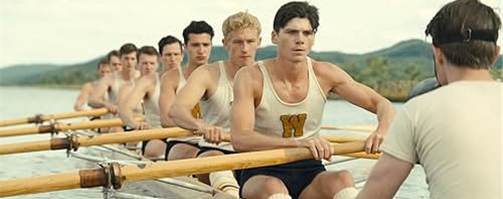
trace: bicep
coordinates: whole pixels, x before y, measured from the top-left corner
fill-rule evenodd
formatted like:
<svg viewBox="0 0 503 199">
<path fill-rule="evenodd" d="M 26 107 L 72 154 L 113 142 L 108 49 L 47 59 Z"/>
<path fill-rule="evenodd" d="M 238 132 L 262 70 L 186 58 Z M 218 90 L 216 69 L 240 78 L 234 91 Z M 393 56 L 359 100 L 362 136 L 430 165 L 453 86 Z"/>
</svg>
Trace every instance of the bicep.
<svg viewBox="0 0 503 199">
<path fill-rule="evenodd" d="M 100 80 L 94 91 L 90 93 L 90 99 L 100 99 L 106 92 L 110 84 L 108 83 L 111 83 L 107 80 L 103 79 L 104 80 Z"/>
<path fill-rule="evenodd" d="M 175 99 L 173 102 L 173 106 L 179 106 L 185 108 L 183 109 L 192 110 L 201 99 L 203 96 L 207 88 L 207 79 L 209 75 L 208 73 L 201 73 L 204 72 L 199 70 L 193 72 L 187 81 L 187 83 L 180 89 L 176 95 Z"/>
<path fill-rule="evenodd" d="M 167 80 L 163 80 L 161 84 L 161 91 L 159 99 L 159 105 L 161 116 L 167 116 L 169 109 L 171 105 L 174 100 L 176 94 L 174 93 L 176 92 L 174 86 L 175 88 L 174 82 Z"/>
<path fill-rule="evenodd" d="M 383 97 L 373 90 L 367 86 L 358 82 L 354 81 L 348 74 L 344 72 L 339 79 L 340 80 L 333 89 L 339 96 L 345 99 L 351 103 L 363 108 L 367 110 L 375 113 L 377 109 L 377 104 Z"/>
<path fill-rule="evenodd" d="M 120 98 L 123 100 L 121 100 L 119 105 L 121 106 L 120 109 L 125 108 L 126 108 L 130 110 L 134 109 L 139 102 L 145 97 L 148 88 L 144 85 L 137 84 L 137 85 L 132 88 L 128 86 L 130 88 L 125 88 L 122 91 L 122 87 L 120 92 L 125 92 L 121 95 L 127 96 L 124 98 Z"/>
<path fill-rule="evenodd" d="M 81 89 L 80 93 L 77 99 L 79 101 L 87 101 L 88 98 L 92 90 L 92 85 L 90 83 L 86 83 Z"/>
<path fill-rule="evenodd" d="M 231 127 L 231 131 L 233 135 L 240 134 L 246 132 L 252 132 L 254 128 L 255 118 L 255 108 L 253 86 L 253 82 L 248 71 L 243 71 L 247 74 L 237 75 L 233 83 L 234 87 L 233 86 L 234 99 L 232 103 L 230 119 Z M 241 71 L 237 73 L 240 74 Z"/>
</svg>

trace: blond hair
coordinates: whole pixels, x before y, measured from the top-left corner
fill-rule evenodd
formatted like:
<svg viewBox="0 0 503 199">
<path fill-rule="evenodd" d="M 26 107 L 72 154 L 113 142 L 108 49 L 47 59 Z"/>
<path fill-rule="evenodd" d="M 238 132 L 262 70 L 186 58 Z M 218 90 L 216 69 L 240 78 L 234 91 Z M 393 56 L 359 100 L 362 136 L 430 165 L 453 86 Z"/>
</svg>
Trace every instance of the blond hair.
<svg viewBox="0 0 503 199">
<path fill-rule="evenodd" d="M 228 17 L 224 22 L 222 26 L 222 32 L 224 36 L 224 38 L 227 38 L 228 34 L 232 32 L 232 31 L 241 30 L 248 28 L 253 28 L 257 30 L 258 35 L 260 35 L 261 31 L 261 25 L 257 17 L 254 16 L 247 12 L 239 12 L 235 14 Z"/>
</svg>

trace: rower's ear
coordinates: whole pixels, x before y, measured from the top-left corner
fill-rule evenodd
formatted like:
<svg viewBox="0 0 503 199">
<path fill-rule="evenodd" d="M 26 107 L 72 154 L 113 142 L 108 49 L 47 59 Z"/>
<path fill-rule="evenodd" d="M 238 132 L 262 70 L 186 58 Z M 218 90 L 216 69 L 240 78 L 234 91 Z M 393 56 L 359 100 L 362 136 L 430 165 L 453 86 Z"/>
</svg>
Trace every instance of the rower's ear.
<svg viewBox="0 0 503 199">
<path fill-rule="evenodd" d="M 271 33 L 271 39 L 272 43 L 276 45 L 278 43 L 278 39 L 277 36 L 278 38 L 278 33 L 275 33 L 277 32 L 273 30 Z"/>
<path fill-rule="evenodd" d="M 496 45 L 493 56 L 493 59 L 491 63 L 491 66 L 495 64 L 495 63 L 498 59 L 500 54 L 500 46 Z"/>
</svg>

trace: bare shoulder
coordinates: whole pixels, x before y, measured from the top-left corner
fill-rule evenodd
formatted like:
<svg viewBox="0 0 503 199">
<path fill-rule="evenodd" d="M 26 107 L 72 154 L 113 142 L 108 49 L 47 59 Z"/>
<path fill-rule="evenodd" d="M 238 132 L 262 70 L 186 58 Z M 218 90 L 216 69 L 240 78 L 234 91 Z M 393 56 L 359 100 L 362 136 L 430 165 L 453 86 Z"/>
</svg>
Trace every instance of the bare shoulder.
<svg viewBox="0 0 503 199">
<path fill-rule="evenodd" d="M 89 89 L 92 89 L 94 87 L 95 83 L 93 82 L 89 82 L 85 83 L 82 87 L 82 89 L 87 89 L 85 90 Z"/>
<path fill-rule="evenodd" d="M 258 63 L 254 63 L 256 64 L 250 66 L 246 66 L 242 68 L 237 72 L 235 77 L 234 79 L 234 83 L 235 87 L 236 85 L 248 87 L 252 87 L 254 91 L 255 90 L 259 89 L 257 88 L 262 88 L 263 76 L 258 65 Z"/>
<path fill-rule="evenodd" d="M 351 75 L 350 77 L 348 73 L 347 73 L 340 67 L 339 66 L 329 62 L 327 62 L 312 60 L 312 64 L 315 74 L 319 81 L 328 82 L 329 82 L 333 84 L 338 84 L 343 83 L 348 81 L 352 81 Z"/>
<path fill-rule="evenodd" d="M 180 81 L 179 80 L 179 73 L 181 69 L 181 68 L 176 67 L 178 68 L 175 68 L 165 72 L 161 77 L 161 85 L 170 83 L 172 84 L 175 82 L 177 84 L 173 86 L 176 87 L 178 85 L 176 82 Z"/>
<path fill-rule="evenodd" d="M 142 76 L 136 80 L 136 85 L 143 87 L 155 86 L 154 85 L 156 80 L 155 75 L 150 75 L 148 76 Z"/>
<path fill-rule="evenodd" d="M 219 62 L 216 62 L 208 64 L 198 67 L 191 75 L 191 77 L 194 77 L 198 79 L 205 79 L 209 76 L 213 78 L 216 77 L 218 77 L 219 73 Z"/>
</svg>

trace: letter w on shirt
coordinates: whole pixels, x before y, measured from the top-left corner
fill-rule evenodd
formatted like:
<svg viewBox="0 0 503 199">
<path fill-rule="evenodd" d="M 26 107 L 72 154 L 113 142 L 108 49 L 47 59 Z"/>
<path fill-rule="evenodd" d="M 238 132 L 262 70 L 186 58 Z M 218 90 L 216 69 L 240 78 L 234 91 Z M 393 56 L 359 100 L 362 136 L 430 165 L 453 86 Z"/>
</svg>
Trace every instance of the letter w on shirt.
<svg viewBox="0 0 503 199">
<path fill-rule="evenodd" d="M 307 116 L 307 114 L 303 113 L 304 114 L 285 115 L 281 115 L 280 118 L 281 121 L 283 126 L 283 131 L 282 136 L 286 138 L 287 137 L 292 137 L 292 135 L 295 137 L 299 137 L 303 135 L 304 133 L 304 127 Z"/>
</svg>

